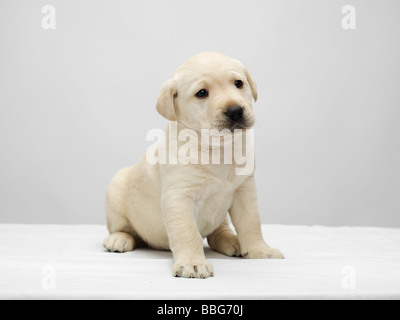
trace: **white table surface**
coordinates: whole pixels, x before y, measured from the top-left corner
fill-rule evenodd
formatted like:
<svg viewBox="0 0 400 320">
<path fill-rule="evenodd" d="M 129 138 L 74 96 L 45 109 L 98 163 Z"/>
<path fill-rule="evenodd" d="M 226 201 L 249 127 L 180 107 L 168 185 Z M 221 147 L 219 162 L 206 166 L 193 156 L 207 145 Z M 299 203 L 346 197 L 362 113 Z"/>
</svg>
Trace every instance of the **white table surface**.
<svg viewBox="0 0 400 320">
<path fill-rule="evenodd" d="M 400 299 L 400 229 L 357 227 L 342 227 L 263 225 L 264 237 L 271 246 L 280 249 L 286 256 L 286 260 L 250 260 L 226 257 L 211 250 L 205 245 L 206 257 L 214 265 L 215 277 L 202 280 L 177 278 L 172 277 L 172 256 L 170 252 L 141 249 L 126 253 L 108 253 L 101 245 L 107 233 L 105 226 L 97 225 L 23 225 L 1 224 L 0 229 L 0 299 L 207 299 Z"/>
</svg>

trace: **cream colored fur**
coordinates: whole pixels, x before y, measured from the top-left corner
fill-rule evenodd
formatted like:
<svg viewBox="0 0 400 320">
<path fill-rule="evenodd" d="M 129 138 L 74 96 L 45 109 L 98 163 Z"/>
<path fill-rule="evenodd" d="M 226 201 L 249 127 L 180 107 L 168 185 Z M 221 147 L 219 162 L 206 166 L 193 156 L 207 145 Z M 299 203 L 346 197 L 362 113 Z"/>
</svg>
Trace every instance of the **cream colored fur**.
<svg viewBox="0 0 400 320">
<path fill-rule="evenodd" d="M 251 259 L 258 258 L 284 258 L 279 250 L 270 248 L 263 239 L 257 203 L 256 188 L 253 173 L 246 176 L 236 174 L 236 164 L 158 164 L 150 165 L 144 156 L 137 165 L 120 170 L 111 181 L 106 194 L 106 210 L 107 224 L 110 235 L 104 241 L 104 247 L 111 251 L 124 252 L 133 250 L 138 246 L 144 243 L 153 248 L 171 250 L 174 258 L 173 276 L 206 278 L 214 275 L 213 266 L 206 260 L 203 248 L 203 238 L 207 237 L 210 247 L 219 252 L 231 256 L 240 256 Z M 257 100 L 256 85 L 245 67 L 238 61 L 217 53 L 203 53 L 193 57 L 180 67 L 171 78 L 163 86 L 157 104 L 157 111 L 170 121 L 177 121 L 178 134 L 182 129 L 191 129 L 200 134 L 201 129 L 222 129 L 228 126 L 224 112 L 229 106 L 242 105 L 247 126 L 243 127 L 244 131 L 253 126 L 255 119 L 252 109 L 252 99 Z M 207 89 L 210 93 L 208 98 L 200 99 L 194 95 L 201 89 Z M 227 217 L 228 211 L 237 235 L 230 228 Z M 238 89 L 233 83 L 237 80 L 243 81 L 243 88 Z M 210 151 L 199 148 L 199 154 Z M 185 143 L 178 141 L 178 148 Z"/>
</svg>

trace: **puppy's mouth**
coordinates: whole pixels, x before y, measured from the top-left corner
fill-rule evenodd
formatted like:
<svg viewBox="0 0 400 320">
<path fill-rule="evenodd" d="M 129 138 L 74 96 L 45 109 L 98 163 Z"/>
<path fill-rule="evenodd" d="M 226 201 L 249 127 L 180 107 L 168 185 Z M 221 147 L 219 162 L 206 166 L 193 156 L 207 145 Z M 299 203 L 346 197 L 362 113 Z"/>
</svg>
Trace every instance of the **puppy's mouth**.
<svg viewBox="0 0 400 320">
<path fill-rule="evenodd" d="M 252 124 L 250 124 L 246 121 L 232 121 L 216 120 L 215 122 L 214 120 L 212 127 L 220 131 L 225 130 L 229 130 L 230 132 L 234 132 L 234 130 L 239 130 L 250 129 L 252 126 Z"/>
<path fill-rule="evenodd" d="M 248 129 L 248 127 L 245 122 L 234 122 L 236 123 L 231 123 L 231 124 L 228 128 L 229 130 L 233 132 L 236 129 Z"/>
</svg>

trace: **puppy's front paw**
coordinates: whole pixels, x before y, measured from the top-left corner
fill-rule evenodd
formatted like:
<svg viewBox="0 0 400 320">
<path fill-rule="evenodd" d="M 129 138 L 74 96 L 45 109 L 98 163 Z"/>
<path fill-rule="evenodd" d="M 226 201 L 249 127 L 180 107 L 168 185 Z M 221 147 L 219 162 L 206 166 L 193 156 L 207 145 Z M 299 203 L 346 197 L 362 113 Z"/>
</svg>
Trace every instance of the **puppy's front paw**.
<svg viewBox="0 0 400 320">
<path fill-rule="evenodd" d="M 247 251 L 248 252 L 243 252 L 242 255 L 244 258 L 251 259 L 285 259 L 284 255 L 277 249 L 271 248 L 267 246 L 269 245 L 263 244 L 265 245 L 261 245 L 255 246 Z"/>
<path fill-rule="evenodd" d="M 194 278 L 200 278 L 202 279 L 215 276 L 212 265 L 204 259 L 205 260 L 193 260 L 189 259 L 186 261 L 178 261 L 174 263 L 173 268 L 173 276 L 177 277 Z"/>
</svg>

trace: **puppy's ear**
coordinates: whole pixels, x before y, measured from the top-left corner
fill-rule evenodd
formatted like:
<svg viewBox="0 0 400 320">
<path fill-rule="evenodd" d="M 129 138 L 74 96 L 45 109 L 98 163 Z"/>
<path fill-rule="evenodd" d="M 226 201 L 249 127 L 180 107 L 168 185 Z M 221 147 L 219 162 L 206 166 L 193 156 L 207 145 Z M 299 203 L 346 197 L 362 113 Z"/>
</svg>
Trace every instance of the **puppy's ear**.
<svg viewBox="0 0 400 320">
<path fill-rule="evenodd" d="M 257 86 L 255 82 L 251 76 L 248 70 L 245 67 L 245 75 L 249 84 L 251 88 L 253 97 L 256 102 L 258 98 L 258 95 Z"/>
<path fill-rule="evenodd" d="M 173 78 L 164 83 L 160 92 L 156 106 L 157 110 L 162 116 L 171 121 L 176 121 L 175 104 L 175 99 L 177 95 L 177 89 L 176 82 Z"/>
</svg>

